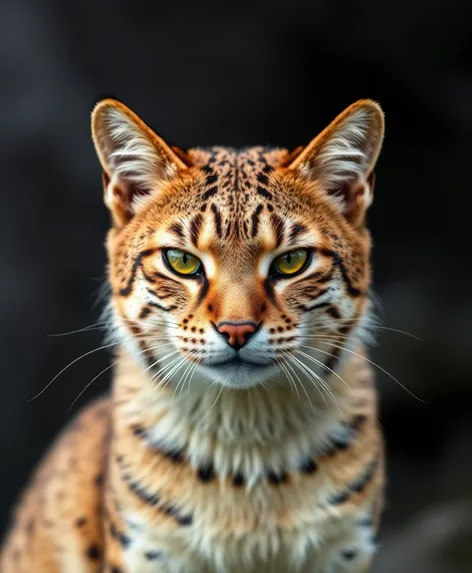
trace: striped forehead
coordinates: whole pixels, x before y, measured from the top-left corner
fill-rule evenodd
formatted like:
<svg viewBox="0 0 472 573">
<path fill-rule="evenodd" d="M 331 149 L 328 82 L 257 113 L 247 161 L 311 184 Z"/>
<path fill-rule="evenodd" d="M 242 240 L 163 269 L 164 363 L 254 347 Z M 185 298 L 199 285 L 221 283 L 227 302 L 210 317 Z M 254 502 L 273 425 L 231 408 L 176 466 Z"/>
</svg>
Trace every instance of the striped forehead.
<svg viewBox="0 0 472 573">
<path fill-rule="evenodd" d="M 205 242 L 213 235 L 216 239 L 225 241 L 237 239 L 254 240 L 264 237 L 268 240 L 279 242 L 285 226 L 278 213 L 279 201 L 283 193 L 274 189 L 274 170 L 286 152 L 282 150 L 269 151 L 261 147 L 252 148 L 242 151 L 235 151 L 230 149 L 216 147 L 209 150 L 199 150 L 195 158 L 199 170 L 198 183 L 193 190 L 194 212 L 172 228 L 180 237 L 187 231 L 195 245 L 197 237 Z"/>
<path fill-rule="evenodd" d="M 316 246 L 316 233 L 294 217 L 283 217 L 257 206 L 247 219 L 239 220 L 235 216 L 233 226 L 228 225 L 229 233 L 225 231 L 221 223 L 222 217 L 218 206 L 214 205 L 207 214 L 198 213 L 187 217 L 181 217 L 158 234 L 158 242 L 162 245 L 170 245 L 185 249 L 221 253 L 229 250 L 234 255 L 247 249 L 257 252 L 299 246 Z"/>
</svg>

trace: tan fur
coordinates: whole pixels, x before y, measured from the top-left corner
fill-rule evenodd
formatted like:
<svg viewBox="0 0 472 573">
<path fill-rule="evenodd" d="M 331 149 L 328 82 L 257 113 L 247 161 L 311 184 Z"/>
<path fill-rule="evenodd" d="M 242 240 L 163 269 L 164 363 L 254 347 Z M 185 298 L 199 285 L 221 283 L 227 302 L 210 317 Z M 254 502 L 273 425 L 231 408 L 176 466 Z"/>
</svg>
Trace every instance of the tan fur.
<svg viewBox="0 0 472 573">
<path fill-rule="evenodd" d="M 0 559 L 2 573 L 41 572 L 118 572 L 275 573 L 357 573 L 369 571 L 382 505 L 384 474 L 383 445 L 377 422 L 375 390 L 363 342 L 369 314 L 370 238 L 363 221 L 373 192 L 373 171 L 383 136 L 383 117 L 379 107 L 368 100 L 359 101 L 344 112 L 308 146 L 293 151 L 252 148 L 239 152 L 221 148 L 185 150 L 170 147 L 122 103 L 106 100 L 98 105 L 93 116 L 93 135 L 104 171 L 105 200 L 111 211 L 113 226 L 108 236 L 109 276 L 113 292 L 109 310 L 115 324 L 110 333 L 117 346 L 112 399 L 99 401 L 79 416 L 46 458 L 24 496 Z M 217 331 L 221 321 L 257 323 L 256 335 L 237 353 L 248 367 L 218 366 L 234 354 Z M 206 274 L 187 279 L 173 274 L 164 261 L 164 248 L 180 248 L 201 259 Z M 270 274 L 274 257 L 298 247 L 313 251 L 300 275 L 283 279 Z"/>
</svg>

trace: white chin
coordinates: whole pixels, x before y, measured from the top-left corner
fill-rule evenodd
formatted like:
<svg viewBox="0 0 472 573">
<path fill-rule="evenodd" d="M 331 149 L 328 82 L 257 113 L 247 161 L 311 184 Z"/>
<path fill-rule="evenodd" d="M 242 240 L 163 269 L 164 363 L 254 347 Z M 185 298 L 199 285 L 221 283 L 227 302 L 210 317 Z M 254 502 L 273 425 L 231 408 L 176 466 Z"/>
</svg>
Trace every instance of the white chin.
<svg viewBox="0 0 472 573">
<path fill-rule="evenodd" d="M 220 366 L 200 366 L 201 372 L 208 376 L 213 381 L 225 387 L 237 389 L 244 389 L 254 387 L 260 385 L 269 377 L 275 373 L 276 369 L 274 365 L 267 365 L 255 366 L 248 364 L 229 364 Z"/>
</svg>

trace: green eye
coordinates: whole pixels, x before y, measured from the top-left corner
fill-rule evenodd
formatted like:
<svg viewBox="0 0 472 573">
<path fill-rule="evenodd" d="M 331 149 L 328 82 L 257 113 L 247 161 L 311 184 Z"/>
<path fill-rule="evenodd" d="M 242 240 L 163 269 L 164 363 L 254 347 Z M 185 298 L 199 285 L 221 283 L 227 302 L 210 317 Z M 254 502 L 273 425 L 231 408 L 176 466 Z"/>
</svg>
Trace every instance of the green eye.
<svg viewBox="0 0 472 573">
<path fill-rule="evenodd" d="M 169 249 L 164 252 L 164 256 L 171 269 L 177 273 L 183 275 L 197 275 L 201 267 L 201 262 L 198 258 L 187 252 L 179 249 Z"/>
<path fill-rule="evenodd" d="M 298 249 L 282 254 L 273 261 L 273 267 L 278 274 L 287 276 L 292 275 L 300 271 L 305 265 L 308 259 L 308 251 L 305 249 Z"/>
</svg>

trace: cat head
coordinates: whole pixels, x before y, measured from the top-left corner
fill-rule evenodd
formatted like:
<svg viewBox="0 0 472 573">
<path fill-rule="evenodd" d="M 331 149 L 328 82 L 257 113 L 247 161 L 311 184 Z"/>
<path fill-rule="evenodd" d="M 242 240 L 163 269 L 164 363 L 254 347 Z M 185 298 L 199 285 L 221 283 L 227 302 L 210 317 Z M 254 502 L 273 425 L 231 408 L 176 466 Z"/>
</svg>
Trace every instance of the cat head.
<svg viewBox="0 0 472 573">
<path fill-rule="evenodd" d="M 149 369 L 160 382 L 173 384 L 193 374 L 192 383 L 217 383 L 234 388 L 249 387 L 270 379 L 324 377 L 336 368 L 347 339 L 357 336 L 368 308 L 370 238 L 365 226 L 365 215 L 373 196 L 374 168 L 383 140 L 384 122 L 380 106 L 369 100 L 362 100 L 350 106 L 306 146 L 292 151 L 255 147 L 237 151 L 223 147 L 183 150 L 165 142 L 125 105 L 109 98 L 96 105 L 92 118 L 93 139 L 103 170 L 104 200 L 111 212 L 112 226 L 108 236 L 109 278 L 112 289 L 111 309 L 115 322 L 115 331 L 145 369 Z"/>
</svg>

